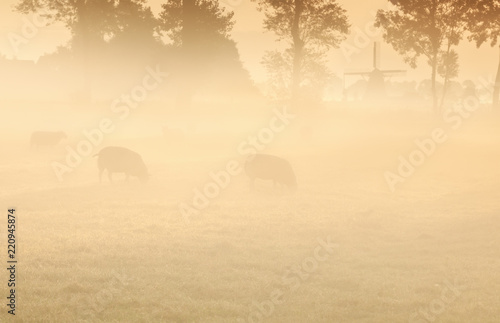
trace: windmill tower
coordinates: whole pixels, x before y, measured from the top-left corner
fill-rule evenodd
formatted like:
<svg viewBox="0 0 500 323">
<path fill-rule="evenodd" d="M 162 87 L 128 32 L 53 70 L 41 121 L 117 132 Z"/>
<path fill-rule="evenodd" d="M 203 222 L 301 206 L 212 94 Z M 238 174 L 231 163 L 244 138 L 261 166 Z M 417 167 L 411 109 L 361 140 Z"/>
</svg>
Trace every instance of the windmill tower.
<svg viewBox="0 0 500 323">
<path fill-rule="evenodd" d="M 382 70 L 379 68 L 380 64 L 380 44 L 375 41 L 373 49 L 373 70 L 364 72 L 344 72 L 344 89 L 346 76 L 360 76 L 367 80 L 368 82 L 364 98 L 369 100 L 376 99 L 381 99 L 386 97 L 387 95 L 385 87 L 385 78 L 388 77 L 398 76 L 402 76 L 406 74 L 406 70 Z"/>
</svg>

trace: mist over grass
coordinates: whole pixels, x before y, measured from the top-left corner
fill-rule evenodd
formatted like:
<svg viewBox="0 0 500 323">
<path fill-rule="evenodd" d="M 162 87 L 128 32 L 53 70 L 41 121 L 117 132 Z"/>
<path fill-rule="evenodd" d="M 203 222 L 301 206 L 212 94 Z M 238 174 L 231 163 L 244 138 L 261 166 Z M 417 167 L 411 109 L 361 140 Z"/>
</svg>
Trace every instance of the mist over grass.
<svg viewBox="0 0 500 323">
<path fill-rule="evenodd" d="M 494 322 L 498 316 L 498 239 L 500 133 L 497 120 L 481 108 L 456 129 L 426 112 L 382 109 L 330 107 L 309 115 L 300 114 L 261 151 L 287 158 L 297 175 L 298 192 L 273 187 L 272 182 L 258 181 L 253 192 L 244 173 L 231 179 L 230 184 L 188 223 L 184 221 L 178 204 L 192 200 L 194 188 L 202 188 L 210 179 L 209 173 L 223 168 L 229 159 L 245 162 L 236 147 L 270 123 L 271 107 L 252 103 L 242 106 L 228 106 L 213 114 L 214 104 L 200 104 L 191 112 L 164 112 L 159 104 L 145 103 L 126 120 L 115 122 L 116 129 L 95 150 L 110 145 L 124 146 L 140 153 L 152 177 L 147 184 L 116 174 L 114 183 L 99 183 L 96 159 L 88 156 L 60 183 L 50 164 L 65 159 L 67 146 L 73 147 L 84 137 L 81 131 L 95 127 L 104 116 L 114 117 L 106 104 L 83 110 L 72 106 L 11 103 L 8 124 L 0 130 L 2 153 L 0 164 L 0 206 L 17 208 L 19 245 L 18 320 L 29 322 L 234 322 L 258 312 L 253 304 L 266 302 L 276 288 L 283 292 L 282 301 L 268 317 L 261 315 L 268 322 L 409 322 L 411 315 L 428 322 L 424 313 L 440 322 Z M 416 149 L 415 140 L 428 138 L 436 127 L 441 127 L 449 138 L 391 193 L 384 172 L 397 172 L 400 155 L 406 158 Z M 298 274 L 286 272 L 312 255 L 320 240 L 329 237 L 336 245 L 334 253 L 303 280 Z M 53 147 L 29 148 L 29 135 L 36 130 L 66 131 L 68 139 Z M 447 284 L 459 286 L 459 295 L 441 300 Z M 299 281 L 298 288 L 284 282 L 283 277 Z M 170 135 L 162 130 L 165 126 L 181 136 Z M 0 272 L 0 281 L 7 281 L 6 270 Z M 434 311 L 438 300 L 445 306 L 442 310 Z M 0 226 L 0 236 L 6 235 L 6 227 Z"/>
</svg>

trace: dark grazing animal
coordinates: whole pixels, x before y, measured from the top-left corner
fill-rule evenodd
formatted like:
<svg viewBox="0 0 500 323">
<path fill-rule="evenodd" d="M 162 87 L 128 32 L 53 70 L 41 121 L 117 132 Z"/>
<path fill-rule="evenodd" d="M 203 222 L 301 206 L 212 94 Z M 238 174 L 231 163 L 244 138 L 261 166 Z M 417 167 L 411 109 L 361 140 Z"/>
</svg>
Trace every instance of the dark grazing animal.
<svg viewBox="0 0 500 323">
<path fill-rule="evenodd" d="M 67 138 L 67 134 L 61 131 L 56 132 L 42 131 L 36 131 L 31 134 L 30 143 L 30 145 L 33 149 L 33 147 L 37 148 L 41 146 L 51 146 L 51 147 L 55 146 L 60 143 L 60 141 Z"/>
<path fill-rule="evenodd" d="M 294 190 L 297 188 L 296 176 L 290 164 L 287 160 L 276 156 L 264 154 L 256 154 L 248 157 L 244 167 L 246 173 L 251 181 L 251 186 L 253 189 L 254 185 L 255 179 L 272 180 L 274 185 L 279 184 L 284 185 Z"/>
<path fill-rule="evenodd" d="M 103 170 L 107 170 L 109 181 L 112 182 L 112 173 L 124 173 L 127 177 L 127 181 L 130 176 L 138 177 L 141 182 L 146 182 L 149 178 L 148 171 L 140 155 L 138 153 L 123 147 L 109 146 L 104 148 L 97 154 L 93 156 L 98 158 L 99 180 L 101 183 Z"/>
</svg>

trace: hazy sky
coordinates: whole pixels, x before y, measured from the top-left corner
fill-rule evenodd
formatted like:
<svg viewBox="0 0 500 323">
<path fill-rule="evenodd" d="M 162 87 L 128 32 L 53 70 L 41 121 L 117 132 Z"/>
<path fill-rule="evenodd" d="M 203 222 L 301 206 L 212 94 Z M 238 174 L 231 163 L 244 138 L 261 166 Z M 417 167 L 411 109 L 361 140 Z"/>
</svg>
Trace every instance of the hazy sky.
<svg viewBox="0 0 500 323">
<path fill-rule="evenodd" d="M 263 15 L 256 10 L 255 3 L 245 0 L 223 0 L 230 4 L 239 3 L 236 7 L 228 7 L 235 11 L 236 24 L 233 33 L 233 37 L 237 42 L 242 60 L 254 79 L 259 82 L 265 80 L 265 72 L 260 63 L 262 57 L 266 50 L 275 49 L 274 34 L 263 31 L 262 26 Z M 10 58 L 15 55 L 20 59 L 31 59 L 35 60 L 42 54 L 53 51 L 57 46 L 64 45 L 70 36 L 64 26 L 52 26 L 40 28 L 37 34 L 24 45 L 20 46 L 19 51 L 15 53 L 9 41 L 9 34 L 14 33 L 22 35 L 21 29 L 25 20 L 31 18 L 12 12 L 12 8 L 17 0 L 2 0 L 0 6 L 1 17 L 0 22 L 0 53 Z M 493 49 L 487 46 L 477 50 L 474 45 L 465 40 L 458 49 L 460 56 L 460 80 L 469 79 L 477 80 L 479 77 L 490 78 L 494 76 L 498 62 L 498 48 Z M 362 0 L 358 1 L 338 0 L 348 12 L 353 31 L 345 44 L 355 46 L 356 30 L 363 30 L 374 22 L 373 13 L 377 10 L 386 6 L 387 0 Z M 347 58 L 339 49 L 330 51 L 330 68 L 340 76 L 344 70 L 370 70 L 372 65 L 372 41 L 381 39 L 376 37 L 370 37 L 367 47 L 356 48 L 360 51 Z M 382 53 L 381 67 L 388 69 L 408 69 L 407 79 L 420 79 L 428 76 L 429 70 L 426 62 L 422 59 L 418 69 L 412 70 L 402 62 L 401 58 L 393 51 L 390 45 L 382 43 L 381 49 Z M 158 11 L 163 0 L 149 0 L 154 11 Z"/>
</svg>

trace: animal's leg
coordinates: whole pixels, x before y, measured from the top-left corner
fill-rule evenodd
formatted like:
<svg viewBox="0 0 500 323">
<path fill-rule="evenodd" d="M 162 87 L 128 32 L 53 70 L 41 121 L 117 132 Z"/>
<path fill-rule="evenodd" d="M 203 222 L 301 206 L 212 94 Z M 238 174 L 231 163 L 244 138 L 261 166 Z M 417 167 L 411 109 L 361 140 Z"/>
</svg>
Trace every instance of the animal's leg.
<svg viewBox="0 0 500 323">
<path fill-rule="evenodd" d="M 99 172 L 99 183 L 102 183 L 102 176 L 104 169 L 101 169 L 100 167 Z"/>
<path fill-rule="evenodd" d="M 112 179 L 112 173 L 108 168 L 108 178 L 111 183 L 113 182 Z"/>
</svg>

